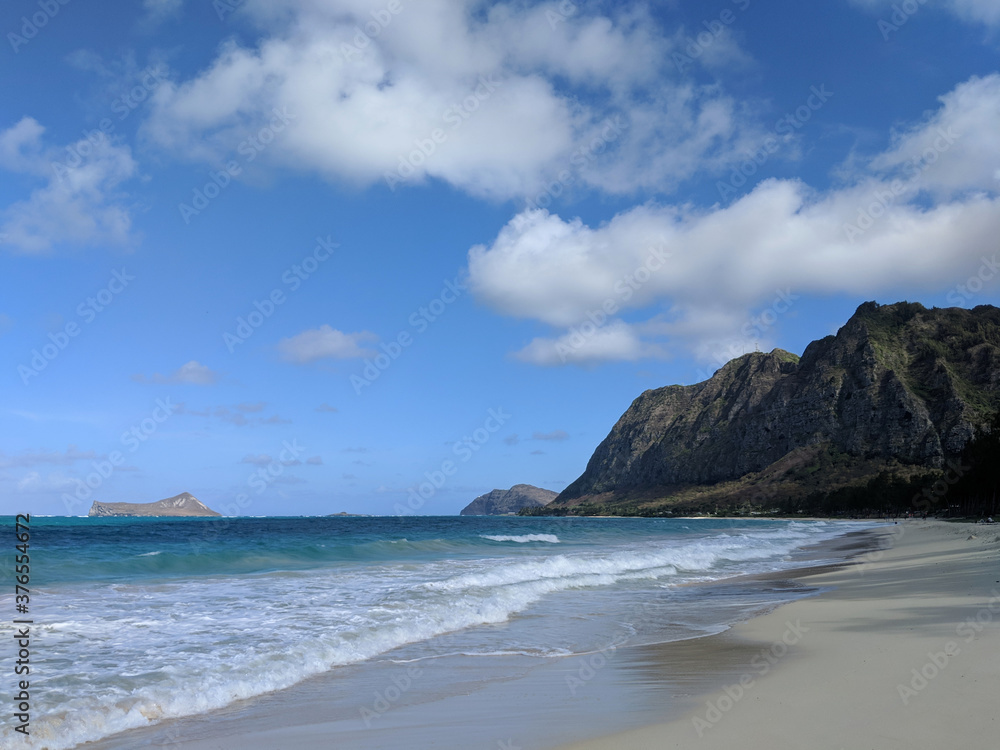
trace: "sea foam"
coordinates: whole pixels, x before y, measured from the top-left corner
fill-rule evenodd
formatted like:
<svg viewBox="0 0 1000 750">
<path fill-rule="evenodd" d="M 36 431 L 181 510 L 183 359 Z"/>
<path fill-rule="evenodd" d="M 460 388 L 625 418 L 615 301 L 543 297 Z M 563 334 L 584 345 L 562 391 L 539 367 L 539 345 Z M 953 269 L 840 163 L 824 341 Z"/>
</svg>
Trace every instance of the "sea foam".
<svg viewBox="0 0 1000 750">
<path fill-rule="evenodd" d="M 555 534 L 527 534 L 525 535 L 480 535 L 482 538 L 498 542 L 508 542 L 523 543 L 540 542 L 556 544 L 561 542 Z"/>
<path fill-rule="evenodd" d="M 90 580 L 70 580 L 32 592 L 32 613 L 50 677 L 33 690 L 32 735 L 14 737 L 9 722 L 0 733 L 0 747 L 66 749 L 128 729 L 221 708 L 234 702 L 288 687 L 309 677 L 375 658 L 407 644 L 420 644 L 427 657 L 441 653 L 432 646 L 437 637 L 506 622 L 526 611 L 544 618 L 543 599 L 572 590 L 582 592 L 571 599 L 585 604 L 588 591 L 610 591 L 621 584 L 663 586 L 781 567 L 786 554 L 802 544 L 842 533 L 831 524 L 804 524 L 681 531 L 677 526 L 603 521 L 554 526 L 559 534 L 538 531 L 539 522 L 527 528 L 518 521 L 449 521 L 455 528 L 439 529 L 441 522 L 411 520 L 404 540 L 394 545 L 386 532 L 346 538 L 339 532 L 320 539 L 285 538 L 274 552 L 261 551 L 263 532 L 241 547 L 227 547 L 210 553 L 227 564 L 224 574 L 191 577 L 184 572 L 206 553 L 166 544 L 162 533 L 131 552 L 148 560 L 170 560 L 157 579 L 143 566 L 140 578 L 107 580 L 115 550 L 89 568 L 104 571 Z M 536 645 L 499 640 L 487 629 L 473 639 L 476 654 L 534 653 Z M 11 624 L 0 622 L 0 639 L 13 636 Z M 67 542 L 67 550 L 78 551 L 76 535 Z M 422 536 L 414 532 L 421 522 L 431 526 Z M 468 523 L 490 524 L 470 534 Z M 327 545 L 342 552 L 319 552 Z"/>
</svg>

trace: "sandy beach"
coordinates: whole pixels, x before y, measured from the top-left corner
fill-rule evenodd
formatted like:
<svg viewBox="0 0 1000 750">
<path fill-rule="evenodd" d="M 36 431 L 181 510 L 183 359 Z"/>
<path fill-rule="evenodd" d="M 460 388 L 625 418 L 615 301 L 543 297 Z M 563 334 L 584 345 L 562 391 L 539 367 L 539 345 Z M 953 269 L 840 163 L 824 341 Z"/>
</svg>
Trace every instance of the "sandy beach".
<svg viewBox="0 0 1000 750">
<path fill-rule="evenodd" d="M 996 748 L 1000 742 L 997 698 L 1000 680 L 1000 527 L 912 520 L 881 532 L 882 551 L 865 553 L 843 568 L 804 577 L 809 584 L 833 588 L 818 596 L 794 602 L 734 628 L 724 636 L 707 640 L 741 644 L 752 657 L 744 663 L 745 669 L 701 701 L 684 716 L 669 722 L 568 746 L 566 750 L 697 748 L 828 748 L 832 750 L 942 748 L 954 750 Z"/>
</svg>

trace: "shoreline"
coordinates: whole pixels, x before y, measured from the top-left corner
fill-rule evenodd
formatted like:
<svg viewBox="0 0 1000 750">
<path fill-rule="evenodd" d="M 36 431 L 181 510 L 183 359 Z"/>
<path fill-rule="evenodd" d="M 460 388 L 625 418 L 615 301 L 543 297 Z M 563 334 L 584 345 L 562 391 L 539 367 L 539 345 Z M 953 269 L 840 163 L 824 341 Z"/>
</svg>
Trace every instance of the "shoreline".
<svg viewBox="0 0 1000 750">
<path fill-rule="evenodd" d="M 370 696 L 407 681 L 405 655 L 338 669 L 286 689 L 236 703 L 210 713 L 176 719 L 114 735 L 87 745 L 98 750 L 167 746 L 195 750 L 271 750 L 284 744 L 305 748 L 327 747 L 334 739 L 340 747 L 364 750 L 431 745 L 443 747 L 497 749 L 497 743 L 509 740 L 526 747 L 550 749 L 603 734 L 633 729 L 682 715 L 694 702 L 737 674 L 741 659 L 753 656 L 743 643 L 730 637 L 732 629 L 802 597 L 816 597 L 818 586 L 801 580 L 811 573 L 838 569 L 872 546 L 876 529 L 840 531 L 837 537 L 796 549 L 787 558 L 795 567 L 673 587 L 678 596 L 708 598 L 710 607 L 740 606 L 723 632 L 676 640 L 631 643 L 599 653 L 581 652 L 562 658 L 532 660 L 508 655 L 488 662 L 456 656 L 422 663 L 418 689 L 404 693 L 385 714 L 379 713 Z M 350 714 L 343 710 L 345 700 L 359 704 L 363 695 L 377 714 L 370 723 L 359 723 L 356 706 Z M 458 677 L 459 683 L 442 693 L 435 686 L 435 668 Z M 659 615 L 668 622 L 674 616 L 669 607 Z M 745 604 L 748 592 L 757 603 Z"/>
<path fill-rule="evenodd" d="M 794 601 L 706 639 L 702 666 L 729 672 L 729 677 L 698 698 L 683 715 L 665 722 L 561 746 L 561 750 L 704 748 L 873 748 L 983 749 L 995 747 L 1000 724 L 995 715 L 1000 677 L 1000 528 L 927 520 L 912 520 L 868 532 L 880 540 L 882 549 L 864 552 L 842 565 L 786 571 L 797 581 L 825 589 L 819 595 Z M 664 643 L 663 669 L 673 669 L 678 660 Z"/>
</svg>

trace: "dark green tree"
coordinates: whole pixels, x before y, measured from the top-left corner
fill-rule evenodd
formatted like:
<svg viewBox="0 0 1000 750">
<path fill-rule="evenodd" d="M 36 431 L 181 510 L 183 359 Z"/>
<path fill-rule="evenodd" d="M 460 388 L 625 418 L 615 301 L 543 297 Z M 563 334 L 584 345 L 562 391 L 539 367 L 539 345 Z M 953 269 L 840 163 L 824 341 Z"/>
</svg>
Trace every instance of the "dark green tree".
<svg viewBox="0 0 1000 750">
<path fill-rule="evenodd" d="M 954 485 L 949 495 L 957 500 L 964 515 L 996 517 L 1000 492 L 1000 411 L 998 411 L 985 428 L 978 429 L 975 435 L 967 444 L 961 455 L 960 461 L 963 466 L 968 468 Z"/>
</svg>

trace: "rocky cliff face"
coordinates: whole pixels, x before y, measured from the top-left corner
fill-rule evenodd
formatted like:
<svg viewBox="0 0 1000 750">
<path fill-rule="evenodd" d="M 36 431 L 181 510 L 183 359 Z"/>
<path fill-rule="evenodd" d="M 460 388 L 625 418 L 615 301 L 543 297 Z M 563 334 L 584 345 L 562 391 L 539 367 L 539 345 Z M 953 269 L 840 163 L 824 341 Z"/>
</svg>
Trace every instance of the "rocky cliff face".
<svg viewBox="0 0 1000 750">
<path fill-rule="evenodd" d="M 523 508 L 532 508 L 543 507 L 556 498 L 556 492 L 525 484 L 517 484 L 507 490 L 496 489 L 478 497 L 462 510 L 460 515 L 495 515 L 516 514 Z"/>
<path fill-rule="evenodd" d="M 221 514 L 208 508 L 189 493 L 185 492 L 173 497 L 150 503 L 104 503 L 94 502 L 87 516 L 114 517 L 132 517 L 136 516 L 157 517 L 165 517 L 220 516 Z"/>
<path fill-rule="evenodd" d="M 677 487 L 715 484 L 765 470 L 793 451 L 818 447 L 844 453 L 860 461 L 940 467 L 948 456 L 957 454 L 975 431 L 1000 404 L 1000 309 L 992 307 L 932 309 L 906 302 L 883 306 L 871 302 L 863 304 L 837 334 L 811 343 L 800 358 L 783 350 L 745 355 L 726 364 L 708 380 L 691 386 L 670 386 L 645 392 L 637 398 L 593 454 L 583 475 L 560 494 L 555 506 L 577 503 L 602 494 L 604 502 L 640 494 L 668 494 Z"/>
</svg>

